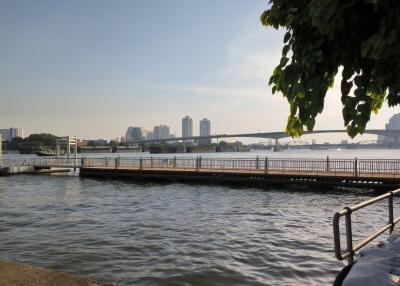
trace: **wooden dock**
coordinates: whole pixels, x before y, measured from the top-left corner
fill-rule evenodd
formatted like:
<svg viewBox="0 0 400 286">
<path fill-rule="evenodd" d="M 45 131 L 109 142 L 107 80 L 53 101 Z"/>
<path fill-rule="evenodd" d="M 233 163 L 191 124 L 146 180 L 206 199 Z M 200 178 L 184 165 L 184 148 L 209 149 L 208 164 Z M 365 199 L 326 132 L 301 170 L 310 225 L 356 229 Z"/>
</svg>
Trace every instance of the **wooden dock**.
<svg viewBox="0 0 400 286">
<path fill-rule="evenodd" d="M 194 157 L 196 158 L 180 158 L 174 157 L 162 158 L 158 157 L 134 158 L 120 157 L 106 158 L 71 158 L 56 157 L 52 158 L 40 158 L 3 162 L 3 165 L 14 166 L 30 166 L 36 169 L 63 168 L 72 168 L 79 169 L 81 177 L 119 178 L 137 180 L 192 182 L 206 184 L 235 184 L 265 187 L 273 185 L 309 185 L 359 187 L 382 189 L 394 189 L 400 187 L 400 160 L 394 159 L 332 159 L 328 158 L 320 159 L 307 159 L 301 158 L 297 159 L 267 158 L 237 158 L 227 159 Z"/>
<path fill-rule="evenodd" d="M 347 159 L 288 159 L 266 158 L 240 159 L 219 159 L 199 157 L 195 158 L 151 158 L 117 159 L 113 161 L 101 159 L 85 159 L 80 170 L 80 176 L 85 177 L 114 178 L 122 178 L 126 179 L 174 182 L 190 182 L 204 184 L 228 184 L 264 187 L 275 185 L 302 185 L 360 187 L 379 189 L 392 189 L 400 187 L 400 160 L 381 160 L 373 159 L 369 160 Z"/>
</svg>

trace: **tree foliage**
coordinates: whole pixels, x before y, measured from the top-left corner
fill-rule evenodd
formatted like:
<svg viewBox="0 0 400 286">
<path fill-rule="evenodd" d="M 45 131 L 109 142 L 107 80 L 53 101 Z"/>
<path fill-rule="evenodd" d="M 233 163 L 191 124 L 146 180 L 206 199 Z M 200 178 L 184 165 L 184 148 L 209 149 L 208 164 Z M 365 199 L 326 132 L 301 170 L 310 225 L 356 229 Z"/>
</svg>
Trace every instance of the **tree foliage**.
<svg viewBox="0 0 400 286">
<path fill-rule="evenodd" d="M 400 103 L 400 0 L 269 0 L 269 9 L 261 15 L 261 24 L 277 29 L 282 26 L 286 30 L 280 63 L 275 68 L 269 82 L 272 87 L 272 93 L 281 92 L 290 104 L 290 113 L 287 124 L 287 132 L 296 137 L 301 135 L 305 127 L 311 132 L 315 124 L 316 116 L 323 111 L 325 97 L 328 89 L 333 86 L 334 80 L 339 70 L 342 70 L 341 91 L 344 124 L 351 138 L 363 132 L 372 112 L 378 112 L 385 100 L 390 107 Z"/>
<path fill-rule="evenodd" d="M 55 147 L 57 138 L 56 136 L 51 134 L 42 133 L 40 134 L 32 134 L 28 137 L 24 139 L 22 144 L 20 144 L 24 147 L 33 147 L 37 148 L 42 147 Z"/>
<path fill-rule="evenodd" d="M 24 141 L 23 138 L 19 137 L 14 137 L 9 144 L 9 149 L 12 150 L 18 150 L 19 147 L 23 142 Z"/>
</svg>

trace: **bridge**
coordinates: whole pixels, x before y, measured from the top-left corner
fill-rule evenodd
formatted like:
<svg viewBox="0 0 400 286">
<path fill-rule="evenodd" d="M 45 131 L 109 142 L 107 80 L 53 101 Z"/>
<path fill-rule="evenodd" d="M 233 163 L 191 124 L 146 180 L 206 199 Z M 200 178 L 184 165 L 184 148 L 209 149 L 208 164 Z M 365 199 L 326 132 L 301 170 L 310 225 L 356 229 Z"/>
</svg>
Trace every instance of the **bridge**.
<svg viewBox="0 0 400 286">
<path fill-rule="evenodd" d="M 20 173 L 34 173 L 53 168 L 62 168 L 79 169 L 80 177 L 109 178 L 116 178 L 136 180 L 195 182 L 197 183 L 238 184 L 266 187 L 273 185 L 323 185 L 380 188 L 398 188 L 400 184 L 400 159 L 332 159 L 328 157 L 320 159 L 295 159 L 273 158 L 234 158 L 230 159 L 197 157 L 191 158 L 163 157 L 144 157 L 128 158 L 120 157 L 106 158 L 56 158 L 40 158 L 9 160 L 3 160 L 0 165 L 0 175 L 10 175 Z"/>
<path fill-rule="evenodd" d="M 291 137 L 288 133 L 284 132 L 258 132 L 256 133 L 250 133 L 228 134 L 218 134 L 206 136 L 179 137 L 172 138 L 158 139 L 131 140 L 129 143 L 133 143 L 144 144 L 148 143 L 169 142 L 175 142 L 180 141 L 184 142 L 197 141 L 203 139 L 211 139 L 234 138 L 254 138 L 275 139 L 275 146 L 278 147 L 279 145 L 279 139 Z M 394 138 L 396 142 L 400 142 L 400 130 L 369 129 L 366 129 L 363 134 L 378 135 Z M 326 130 L 304 131 L 303 135 L 318 134 L 324 134 L 343 133 L 347 134 L 347 131 L 342 129 L 332 130 Z"/>
</svg>

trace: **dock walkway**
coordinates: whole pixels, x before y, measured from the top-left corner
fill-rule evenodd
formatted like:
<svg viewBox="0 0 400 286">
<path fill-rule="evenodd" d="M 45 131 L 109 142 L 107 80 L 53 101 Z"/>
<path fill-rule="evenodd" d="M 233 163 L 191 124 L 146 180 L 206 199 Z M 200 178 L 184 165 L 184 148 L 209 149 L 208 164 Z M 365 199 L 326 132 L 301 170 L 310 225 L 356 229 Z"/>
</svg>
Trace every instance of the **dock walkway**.
<svg viewBox="0 0 400 286">
<path fill-rule="evenodd" d="M 3 166 L 28 166 L 38 169 L 61 168 L 78 168 L 82 177 L 104 177 L 170 181 L 190 181 L 200 183 L 240 183 L 261 186 L 268 186 L 273 183 L 280 184 L 303 184 L 348 186 L 382 188 L 398 188 L 400 184 L 400 159 L 332 159 L 328 158 L 320 159 L 248 158 L 204 158 L 200 157 L 190 158 L 180 158 L 174 157 L 164 158 L 156 157 L 134 158 L 115 157 L 111 158 L 71 158 L 56 157 L 52 158 L 41 158 L 7 161 L 3 160 Z"/>
</svg>

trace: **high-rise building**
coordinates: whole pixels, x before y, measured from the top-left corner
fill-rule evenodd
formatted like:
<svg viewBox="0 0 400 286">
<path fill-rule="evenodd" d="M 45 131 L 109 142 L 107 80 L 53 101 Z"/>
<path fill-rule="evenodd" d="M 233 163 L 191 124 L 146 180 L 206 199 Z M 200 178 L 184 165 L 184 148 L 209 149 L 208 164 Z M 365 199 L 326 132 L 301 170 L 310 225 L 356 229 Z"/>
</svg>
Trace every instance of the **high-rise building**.
<svg viewBox="0 0 400 286">
<path fill-rule="evenodd" d="M 385 125 L 385 130 L 400 130 L 400 113 L 394 115 L 388 120 L 390 121 L 386 124 Z M 378 141 L 379 143 L 388 144 L 393 144 L 395 141 L 395 139 L 381 135 L 378 136 Z"/>
<path fill-rule="evenodd" d="M 2 135 L 3 141 L 8 141 L 10 142 L 13 138 L 18 137 L 24 138 L 23 137 L 23 129 L 21 128 L 15 128 L 11 127 L 13 128 L 1 129 L 0 130 L 0 134 Z"/>
<path fill-rule="evenodd" d="M 193 121 L 191 117 L 189 116 L 184 116 L 186 117 L 182 118 L 182 137 L 193 137 Z M 192 140 L 184 140 L 184 142 L 192 142 Z"/>
<path fill-rule="evenodd" d="M 393 115 L 390 119 L 388 123 L 385 125 L 385 129 L 388 130 L 400 130 L 400 113 Z"/>
<path fill-rule="evenodd" d="M 129 127 L 126 132 L 126 141 L 128 142 L 136 140 L 145 140 L 150 138 L 152 133 L 146 130 L 142 127 Z"/>
<path fill-rule="evenodd" d="M 205 118 L 200 121 L 200 136 L 210 136 L 211 134 L 211 124 L 209 119 Z M 200 139 L 199 141 L 199 145 L 210 145 L 211 143 L 211 138 L 206 138 L 208 139 Z"/>
<path fill-rule="evenodd" d="M 158 125 L 160 126 L 155 126 L 153 130 L 153 139 L 168 139 L 170 136 L 170 128 L 168 126 L 164 125 Z"/>
</svg>

